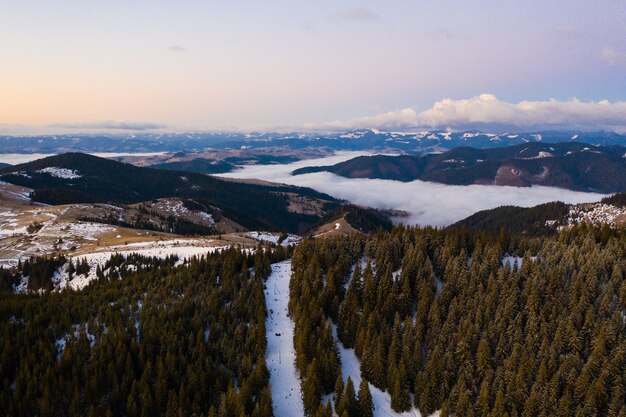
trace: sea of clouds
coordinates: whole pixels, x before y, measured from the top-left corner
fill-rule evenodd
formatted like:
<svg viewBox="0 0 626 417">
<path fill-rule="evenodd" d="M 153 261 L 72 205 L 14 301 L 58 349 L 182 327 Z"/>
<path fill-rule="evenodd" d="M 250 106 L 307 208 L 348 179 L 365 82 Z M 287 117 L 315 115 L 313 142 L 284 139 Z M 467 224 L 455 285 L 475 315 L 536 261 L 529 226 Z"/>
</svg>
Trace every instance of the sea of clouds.
<svg viewBox="0 0 626 417">
<path fill-rule="evenodd" d="M 459 186 L 420 181 L 405 182 L 374 179 L 353 179 L 341 177 L 327 172 L 315 173 L 295 176 L 291 175 L 292 171 L 298 168 L 309 166 L 330 165 L 362 155 L 368 154 L 361 152 L 341 152 L 329 157 L 295 162 L 290 164 L 247 166 L 237 171 L 221 175 L 233 178 L 253 178 L 282 183 L 308 187 L 351 202 L 376 208 L 402 210 L 409 213 L 409 217 L 399 219 L 402 223 L 424 225 L 445 226 L 462 219 L 478 211 L 497 207 L 503 205 L 514 205 L 528 207 L 551 201 L 562 201 L 568 203 L 580 203 L 597 201 L 602 198 L 602 194 L 578 192 L 559 188 L 535 186 L 531 187 L 510 187 L 481 185 Z"/>
</svg>

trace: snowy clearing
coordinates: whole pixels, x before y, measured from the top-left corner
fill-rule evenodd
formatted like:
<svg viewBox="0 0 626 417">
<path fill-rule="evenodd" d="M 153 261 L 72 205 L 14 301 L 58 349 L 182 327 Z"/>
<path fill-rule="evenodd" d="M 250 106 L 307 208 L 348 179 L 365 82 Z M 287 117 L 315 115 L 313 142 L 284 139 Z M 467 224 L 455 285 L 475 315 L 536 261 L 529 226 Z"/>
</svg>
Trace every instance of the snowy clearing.
<svg viewBox="0 0 626 417">
<path fill-rule="evenodd" d="M 179 256 L 178 265 L 182 264 L 184 260 L 205 255 L 220 250 L 227 249 L 231 245 L 216 246 L 216 242 L 212 240 L 173 239 L 171 240 L 142 242 L 110 247 L 103 251 L 83 254 L 68 258 L 74 263 L 85 260 L 89 266 L 89 272 L 85 275 L 74 274 L 70 279 L 68 271 L 69 262 L 59 268 L 55 273 L 52 280 L 55 290 L 62 290 L 68 288 L 79 290 L 84 288 L 93 280 L 97 279 L 96 272 L 97 267 L 103 268 L 112 255 L 117 254 L 127 257 L 132 254 L 136 254 L 147 257 L 155 257 L 161 259 L 174 255 Z M 23 279 L 21 283 L 13 289 L 17 292 L 27 292 L 28 279 Z M 105 275 L 115 271 L 102 270 Z M 130 269 L 134 268 L 130 265 L 126 265 Z"/>
<path fill-rule="evenodd" d="M 174 255 L 179 257 L 179 265 L 185 260 L 197 256 L 203 256 L 210 253 L 227 248 L 229 246 L 214 246 L 214 241 L 210 240 L 200 240 L 174 239 L 164 241 L 132 243 L 125 245 L 113 246 L 102 252 L 97 252 L 73 257 L 73 261 L 86 259 L 90 267 L 90 270 L 87 276 L 75 276 L 70 280 L 66 270 L 67 264 L 60 269 L 65 269 L 56 278 L 55 287 L 62 289 L 69 287 L 73 289 L 81 289 L 88 285 L 92 280 L 96 279 L 96 266 L 103 267 L 106 261 L 110 259 L 112 255 L 119 254 L 126 257 L 131 254 L 136 254 L 147 257 L 155 257 L 161 259 Z"/>
<path fill-rule="evenodd" d="M 502 258 L 502 266 L 504 267 L 508 264 L 511 269 L 517 268 L 518 269 L 522 267 L 524 259 L 523 257 L 506 256 Z M 537 258 L 536 256 L 532 256 L 530 259 L 534 262 Z"/>
<path fill-rule="evenodd" d="M 48 174 L 54 177 L 65 179 L 76 179 L 83 177 L 78 172 L 78 171 L 65 168 L 51 167 L 46 167 L 35 172 Z"/>
<path fill-rule="evenodd" d="M 291 273 L 291 261 L 287 260 L 272 265 L 272 272 L 266 283 L 265 297 L 268 314 L 266 321 L 266 333 L 268 341 L 266 356 L 266 361 L 270 374 L 270 382 L 274 414 L 281 417 L 302 417 L 304 413 L 299 375 L 295 367 L 295 351 L 293 345 L 294 323 L 288 316 L 289 284 Z"/>
<path fill-rule="evenodd" d="M 276 233 L 262 232 L 254 231 L 243 234 L 246 237 L 263 242 L 267 242 L 273 244 L 277 244 L 280 239 L 280 234 Z M 299 243 L 303 239 L 299 236 L 289 234 L 280 244 L 285 247 Z"/>
</svg>

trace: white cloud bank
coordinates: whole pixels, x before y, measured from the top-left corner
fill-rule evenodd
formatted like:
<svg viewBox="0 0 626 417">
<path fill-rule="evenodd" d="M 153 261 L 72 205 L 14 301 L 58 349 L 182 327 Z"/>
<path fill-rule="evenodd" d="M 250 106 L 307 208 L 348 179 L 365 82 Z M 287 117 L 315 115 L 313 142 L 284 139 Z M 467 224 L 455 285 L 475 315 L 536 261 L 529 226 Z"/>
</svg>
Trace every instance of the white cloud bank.
<svg viewBox="0 0 626 417">
<path fill-rule="evenodd" d="M 578 192 L 552 187 L 509 187 L 480 185 L 456 186 L 420 181 L 405 182 L 374 179 L 351 179 L 324 172 L 294 176 L 290 173 L 295 169 L 307 166 L 330 165 L 367 153 L 351 152 L 341 152 L 331 157 L 312 160 L 306 160 L 284 165 L 246 166 L 241 170 L 221 175 L 225 177 L 246 178 L 255 178 L 282 183 L 308 187 L 357 204 L 383 209 L 403 210 L 409 213 L 409 217 L 401 221 L 410 224 L 445 226 L 467 217 L 477 211 L 494 208 L 503 205 L 514 205 L 527 207 L 558 200 L 570 203 L 595 202 L 605 196 L 600 194 Z"/>
<path fill-rule="evenodd" d="M 419 113 L 411 108 L 383 113 L 370 117 L 357 118 L 346 121 L 338 121 L 325 124 L 327 128 L 342 129 L 372 128 L 385 129 L 438 128 L 462 129 L 491 127 L 495 126 L 504 128 L 537 130 L 542 129 L 565 129 L 626 131 L 626 101 L 610 102 L 606 100 L 594 102 L 584 102 L 575 98 L 567 101 L 552 99 L 544 101 L 524 101 L 513 103 L 500 100 L 493 94 L 482 94 L 471 98 L 455 100 L 448 98 L 438 101 L 430 108 Z"/>
</svg>

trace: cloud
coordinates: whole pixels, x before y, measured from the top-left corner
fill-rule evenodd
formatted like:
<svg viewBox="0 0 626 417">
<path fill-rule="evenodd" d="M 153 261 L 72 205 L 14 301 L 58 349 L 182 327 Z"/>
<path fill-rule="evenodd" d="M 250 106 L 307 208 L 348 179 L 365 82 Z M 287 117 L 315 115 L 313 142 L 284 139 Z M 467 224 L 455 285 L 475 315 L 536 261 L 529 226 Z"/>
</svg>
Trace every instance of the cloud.
<svg viewBox="0 0 626 417">
<path fill-rule="evenodd" d="M 362 6 L 354 6 L 345 9 L 340 13 L 340 17 L 344 19 L 355 21 L 377 21 L 382 20 L 382 17 L 378 14 L 367 8 Z"/>
<path fill-rule="evenodd" d="M 601 57 L 608 65 L 618 67 L 626 67 L 626 53 L 617 51 L 612 48 L 604 48 L 601 53 Z"/>
<path fill-rule="evenodd" d="M 412 108 L 408 108 L 379 114 L 374 116 L 357 118 L 345 121 L 337 121 L 324 124 L 329 129 L 377 128 L 382 129 L 431 128 L 476 129 L 495 127 L 506 129 L 569 129 L 626 131 L 626 101 L 612 102 L 605 100 L 594 102 L 584 102 L 575 98 L 567 101 L 552 99 L 541 101 L 523 101 L 516 103 L 502 101 L 492 94 L 483 94 L 471 98 L 457 100 L 448 98 L 438 101 L 430 108 L 419 113 Z"/>
<path fill-rule="evenodd" d="M 186 52 L 187 50 L 184 46 L 180 45 L 171 45 L 167 47 L 167 50 L 171 52 L 178 52 L 178 53 L 182 52 Z"/>
<path fill-rule="evenodd" d="M 382 113 L 372 116 L 355 118 L 345 121 L 336 121 L 325 123 L 322 127 L 334 130 L 340 130 L 364 128 L 380 128 L 387 129 L 413 127 L 417 126 L 418 122 L 418 114 L 413 108 L 406 108 L 404 109 Z M 311 125 L 306 128 L 315 129 L 315 126 Z"/>
<path fill-rule="evenodd" d="M 128 130 L 132 131 L 155 130 L 167 128 L 167 125 L 147 122 L 114 121 L 101 121 L 103 122 L 83 123 L 56 123 L 47 125 L 47 127 L 56 128 L 73 129 L 78 130 L 82 129 L 93 130 Z"/>
<path fill-rule="evenodd" d="M 446 226 L 469 216 L 477 211 L 489 209 L 504 205 L 514 205 L 528 207 L 556 200 L 572 203 L 592 202 L 600 200 L 604 195 L 578 192 L 552 187 L 511 187 L 480 185 L 456 186 L 420 181 L 405 182 L 374 179 L 358 179 L 346 178 L 325 172 L 294 176 L 290 173 L 295 169 L 307 166 L 331 165 L 366 153 L 359 152 L 341 152 L 336 155 L 315 160 L 307 160 L 285 165 L 252 165 L 231 173 L 220 175 L 224 177 L 249 178 L 256 178 L 276 182 L 308 187 L 357 204 L 383 209 L 403 210 L 409 213 L 409 217 L 402 219 L 403 223 L 439 226 Z"/>
</svg>

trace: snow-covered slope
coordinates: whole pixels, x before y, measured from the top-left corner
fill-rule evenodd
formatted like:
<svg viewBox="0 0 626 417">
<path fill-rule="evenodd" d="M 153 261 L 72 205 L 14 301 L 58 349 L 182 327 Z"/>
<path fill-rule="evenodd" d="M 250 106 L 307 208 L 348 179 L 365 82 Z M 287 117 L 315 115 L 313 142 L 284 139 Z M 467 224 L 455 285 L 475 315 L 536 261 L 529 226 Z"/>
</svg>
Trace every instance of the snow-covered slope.
<svg viewBox="0 0 626 417">
<path fill-rule="evenodd" d="M 169 256 L 176 255 L 180 263 L 195 256 L 199 257 L 227 248 L 228 246 L 220 245 L 218 241 L 207 239 L 173 239 L 169 240 L 141 242 L 112 246 L 100 251 L 68 257 L 75 264 L 79 262 L 86 261 L 89 266 L 89 272 L 85 275 L 74 274 L 70 277 L 68 270 L 69 263 L 64 264 L 55 273 L 52 280 L 55 290 L 62 290 L 68 288 L 79 290 L 85 287 L 92 281 L 97 278 L 96 271 L 99 266 L 105 275 L 118 272 L 103 269 L 106 262 L 114 255 L 120 255 L 127 257 L 132 254 L 163 259 Z M 15 292 L 26 292 L 28 287 L 28 278 L 24 277 L 21 283 L 15 288 Z M 125 267 L 136 270 L 137 265 L 126 264 Z"/>
<path fill-rule="evenodd" d="M 266 328 L 268 343 L 266 354 L 266 362 L 270 372 L 270 381 L 274 413 L 278 417 L 303 417 L 304 413 L 299 375 L 295 366 L 295 351 L 293 345 L 294 323 L 288 316 L 289 284 L 291 273 L 291 260 L 272 264 L 272 272 L 266 283 L 265 297 L 268 314 L 266 321 Z"/>
<path fill-rule="evenodd" d="M 289 234 L 281 241 L 281 233 L 263 232 L 255 231 L 251 231 L 253 232 L 244 233 L 244 236 L 261 242 L 265 242 L 273 244 L 278 244 L 280 242 L 280 245 L 284 247 L 290 246 L 299 243 L 302 239 L 300 236 Z"/>
</svg>

